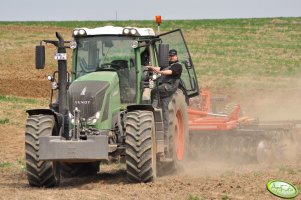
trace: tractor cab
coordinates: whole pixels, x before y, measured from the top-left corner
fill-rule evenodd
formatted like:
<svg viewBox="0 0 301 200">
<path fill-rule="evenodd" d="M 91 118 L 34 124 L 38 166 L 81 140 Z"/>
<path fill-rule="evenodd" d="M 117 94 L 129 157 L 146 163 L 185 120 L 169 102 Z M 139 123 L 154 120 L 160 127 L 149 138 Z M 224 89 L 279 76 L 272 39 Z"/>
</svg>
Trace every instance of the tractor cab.
<svg viewBox="0 0 301 200">
<path fill-rule="evenodd" d="M 144 92 L 144 88 L 148 86 L 149 79 L 152 79 L 145 66 L 149 65 L 154 66 L 161 66 L 168 65 L 168 56 L 166 52 L 162 52 L 161 43 L 167 44 L 169 48 L 177 49 L 179 56 L 179 61 L 183 67 L 183 72 L 180 86 L 187 98 L 199 95 L 199 92 L 194 67 L 185 40 L 180 29 L 159 35 L 155 35 L 154 29 L 148 28 L 139 28 L 106 26 L 92 29 L 84 28 L 76 28 L 73 32 L 74 41 L 71 46 L 75 49 L 73 51 L 72 80 L 78 79 L 83 80 L 86 74 L 101 72 L 117 72 L 119 81 L 120 99 L 121 103 L 128 104 L 140 103 Z"/>
<path fill-rule="evenodd" d="M 86 75 L 91 73 L 104 74 L 108 77 L 113 74 L 109 72 L 116 72 L 118 76 L 118 81 L 121 103 L 128 104 L 139 103 L 141 86 L 137 83 L 142 80 L 139 75 L 141 75 L 140 69 L 141 67 L 141 63 L 140 48 L 137 48 L 140 40 L 149 40 L 156 35 L 152 29 L 144 28 L 125 28 L 119 27 L 108 26 L 92 29 L 83 28 L 81 29 L 75 29 L 73 32 L 75 48 L 73 54 L 74 57 L 73 62 L 73 80 L 79 79 L 80 80 L 84 80 Z M 98 76 L 102 79 L 102 75 Z"/>
</svg>

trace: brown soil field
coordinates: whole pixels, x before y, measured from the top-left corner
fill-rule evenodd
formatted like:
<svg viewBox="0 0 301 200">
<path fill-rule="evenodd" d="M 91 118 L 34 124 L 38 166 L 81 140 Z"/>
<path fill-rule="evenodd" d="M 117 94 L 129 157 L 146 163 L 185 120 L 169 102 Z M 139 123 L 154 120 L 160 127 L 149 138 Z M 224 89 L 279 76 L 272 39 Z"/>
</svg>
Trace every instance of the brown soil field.
<svg viewBox="0 0 301 200">
<path fill-rule="evenodd" d="M 248 164 L 242 165 L 213 161 L 200 160 L 188 161 L 182 171 L 177 174 L 159 177 L 154 183 L 129 184 L 126 180 L 124 167 L 117 165 L 100 165 L 101 172 L 95 177 L 63 179 L 60 186 L 61 187 L 48 189 L 30 187 L 27 182 L 25 169 L 21 167 L 21 163 L 24 163 L 24 132 L 23 128 L 17 128 L 10 126 L 0 126 L 0 133 L 1 141 L 0 160 L 14 164 L 12 166 L 0 168 L 0 199 L 50 199 L 154 199 L 257 199 L 279 199 L 266 191 L 266 184 L 270 179 L 285 180 L 290 182 L 299 187 L 301 184 L 301 162 L 284 164 L 274 163 L 267 165 Z"/>
<path fill-rule="evenodd" d="M 24 152 L 24 126 L 4 125 L 0 124 L 0 163 L 9 163 L 0 167 L 0 199 L 98 199 L 180 199 L 187 199 L 191 200 L 204 199 L 280 199 L 267 192 L 266 185 L 270 179 L 285 180 L 300 188 L 301 184 L 301 161 L 285 162 L 272 162 L 266 165 L 252 164 L 235 164 L 231 162 L 223 162 L 204 160 L 193 160 L 187 161 L 179 173 L 160 177 L 153 183 L 139 184 L 131 184 L 126 181 L 124 166 L 117 164 L 109 165 L 105 164 L 101 165 L 101 172 L 95 177 L 67 179 L 62 180 L 60 187 L 48 189 L 44 188 L 33 188 L 28 185 L 26 176 Z M 50 92 L 49 82 L 46 78 L 48 74 L 55 69 L 55 63 L 51 61 L 44 71 L 34 70 L 34 47 L 42 37 L 53 38 L 53 31 L 60 31 L 69 36 L 70 30 L 62 28 L 56 30 L 42 27 L 17 27 L 13 26 L 5 27 L 0 26 L 0 30 L 8 30 L 15 34 L 21 34 L 30 31 L 32 35 L 30 42 L 20 43 L 20 47 L 11 46 L 9 42 L 0 42 L 1 52 L 0 63 L 0 95 L 9 95 L 34 98 L 48 98 Z M 214 89 L 221 95 L 227 97 L 227 101 L 240 103 L 246 113 L 261 119 L 278 120 L 292 120 L 301 119 L 301 109 L 299 105 L 301 97 L 301 90 L 295 86 L 299 84 L 299 80 L 288 80 L 284 79 L 285 85 L 291 85 L 295 87 L 285 88 L 280 88 L 276 91 L 268 87 L 258 89 L 240 88 L 240 80 L 233 80 L 239 86 L 229 89 Z M 258 80 L 262 83 L 280 81 L 279 79 L 271 80 Z M 47 50 L 47 56 L 52 56 L 53 52 Z M 205 81 L 211 78 L 205 77 Z M 252 80 L 242 80 L 246 82 Z"/>
</svg>

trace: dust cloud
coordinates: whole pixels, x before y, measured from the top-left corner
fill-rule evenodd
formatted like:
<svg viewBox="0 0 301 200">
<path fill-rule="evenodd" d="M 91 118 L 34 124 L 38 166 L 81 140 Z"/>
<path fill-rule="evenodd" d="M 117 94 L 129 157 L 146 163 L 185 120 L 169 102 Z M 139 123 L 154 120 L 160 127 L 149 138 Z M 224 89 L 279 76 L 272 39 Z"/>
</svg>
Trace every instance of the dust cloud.
<svg viewBox="0 0 301 200">
<path fill-rule="evenodd" d="M 250 137 L 245 140 L 238 137 L 239 134 L 228 138 L 227 135 L 222 136 L 223 132 L 217 132 L 208 136 L 202 136 L 202 132 L 199 131 L 200 139 L 192 138 L 190 157 L 187 161 L 183 162 L 181 173 L 190 176 L 219 176 L 226 173 L 245 173 L 262 171 L 276 169 L 282 166 L 299 163 L 300 159 L 301 123 L 301 108 L 300 104 L 301 94 L 301 79 L 295 78 L 272 78 L 265 80 L 258 80 L 258 82 L 251 80 L 236 80 L 236 88 L 226 89 L 217 94 L 211 95 L 226 96 L 225 104 L 230 103 L 235 103 L 241 106 L 243 116 L 248 116 L 259 121 L 259 124 L 271 123 L 279 125 L 279 131 L 269 131 L 270 137 L 264 139 L 254 133 L 254 137 Z M 282 130 L 281 126 L 286 127 L 291 126 L 289 133 Z M 263 143 L 267 146 L 265 149 L 259 149 Z M 250 82 L 248 86 L 239 83 L 242 82 Z M 260 156 L 265 157 L 260 161 Z M 232 135 L 237 133 L 233 131 Z"/>
</svg>

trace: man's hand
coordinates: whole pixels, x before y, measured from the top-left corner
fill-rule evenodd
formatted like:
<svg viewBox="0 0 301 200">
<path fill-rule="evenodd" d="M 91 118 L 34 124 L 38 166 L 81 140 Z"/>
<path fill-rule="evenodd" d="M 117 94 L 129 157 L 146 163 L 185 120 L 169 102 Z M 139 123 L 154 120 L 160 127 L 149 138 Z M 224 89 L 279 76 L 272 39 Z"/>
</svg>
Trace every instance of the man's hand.
<svg viewBox="0 0 301 200">
<path fill-rule="evenodd" d="M 147 67 L 147 68 L 153 71 L 158 74 L 167 75 L 172 75 L 172 70 L 164 70 L 160 71 L 160 67 L 148 66 Z"/>
<path fill-rule="evenodd" d="M 160 67 L 151 66 L 147 66 L 147 68 L 157 73 L 161 72 L 160 71 Z"/>
</svg>

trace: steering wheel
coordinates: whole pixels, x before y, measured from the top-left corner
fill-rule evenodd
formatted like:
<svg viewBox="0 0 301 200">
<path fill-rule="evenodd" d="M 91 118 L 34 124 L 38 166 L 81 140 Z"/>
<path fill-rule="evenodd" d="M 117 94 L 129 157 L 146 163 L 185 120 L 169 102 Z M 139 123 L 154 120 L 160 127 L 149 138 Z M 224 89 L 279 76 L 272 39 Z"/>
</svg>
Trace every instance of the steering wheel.
<svg viewBox="0 0 301 200">
<path fill-rule="evenodd" d="M 85 73 L 89 73 L 94 71 L 95 70 L 90 70 L 88 69 L 88 65 L 85 59 L 81 58 L 79 61 L 80 69 L 82 69 L 77 71 L 77 72 L 81 72 L 84 71 Z"/>
<path fill-rule="evenodd" d="M 102 65 L 101 63 L 101 68 L 111 68 L 117 70 L 118 70 L 122 67 L 121 66 L 115 63 L 103 63 Z"/>
</svg>

